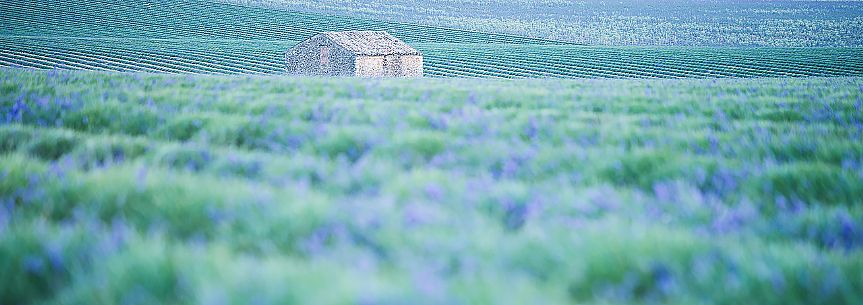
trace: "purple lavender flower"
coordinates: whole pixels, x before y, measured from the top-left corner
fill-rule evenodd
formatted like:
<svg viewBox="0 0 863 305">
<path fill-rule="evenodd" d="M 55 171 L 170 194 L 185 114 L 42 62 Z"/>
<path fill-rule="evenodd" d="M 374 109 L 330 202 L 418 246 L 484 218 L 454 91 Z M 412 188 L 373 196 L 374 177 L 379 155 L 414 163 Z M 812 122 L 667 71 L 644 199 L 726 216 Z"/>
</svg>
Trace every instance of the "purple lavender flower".
<svg viewBox="0 0 863 305">
<path fill-rule="evenodd" d="M 657 262 L 652 265 L 650 270 L 651 276 L 660 295 L 666 296 L 672 294 L 676 288 L 677 285 L 672 271 L 666 264 Z"/>
<path fill-rule="evenodd" d="M 672 196 L 674 191 L 668 183 L 660 181 L 653 184 L 653 188 L 654 196 L 661 202 L 669 202 L 674 200 Z"/>
<path fill-rule="evenodd" d="M 527 126 L 524 129 L 524 134 L 527 138 L 534 141 L 538 133 L 539 127 L 537 122 L 535 118 L 531 117 L 528 122 Z"/>
<path fill-rule="evenodd" d="M 44 260 L 40 257 L 31 255 L 24 258 L 23 262 L 23 266 L 26 271 L 30 273 L 36 274 L 40 274 L 46 271 L 46 266 Z"/>
<path fill-rule="evenodd" d="M 417 289 L 428 298 L 435 300 L 442 300 L 445 292 L 445 285 L 441 277 L 430 270 L 425 270 L 414 273 L 413 277 L 413 282 Z"/>
<path fill-rule="evenodd" d="M 53 268 L 58 270 L 63 268 L 64 266 L 63 245 L 56 240 L 52 240 L 45 245 L 44 254 L 50 263 Z"/>
<path fill-rule="evenodd" d="M 437 202 L 441 200 L 443 196 L 444 191 L 443 190 L 439 185 L 432 183 L 430 183 L 425 186 L 425 192 L 426 197 L 432 200 Z"/>
<path fill-rule="evenodd" d="M 511 204 L 505 208 L 504 223 L 505 227 L 510 230 L 517 230 L 521 228 L 525 223 L 527 218 L 528 211 L 526 206 L 522 204 Z"/>
<path fill-rule="evenodd" d="M 12 122 L 22 122 L 24 113 L 28 111 L 29 109 L 28 105 L 24 101 L 25 94 L 20 94 L 16 99 L 12 106 L 11 111 L 7 115 L 7 121 Z"/>
</svg>

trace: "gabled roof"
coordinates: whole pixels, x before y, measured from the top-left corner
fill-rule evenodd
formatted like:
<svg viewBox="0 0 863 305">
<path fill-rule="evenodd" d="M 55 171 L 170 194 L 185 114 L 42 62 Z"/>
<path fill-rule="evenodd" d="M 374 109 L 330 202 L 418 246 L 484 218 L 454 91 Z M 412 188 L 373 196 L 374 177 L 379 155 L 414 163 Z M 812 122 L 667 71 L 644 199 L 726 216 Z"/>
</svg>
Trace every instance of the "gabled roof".
<svg viewBox="0 0 863 305">
<path fill-rule="evenodd" d="M 332 40 L 332 41 L 357 55 L 373 56 L 386 55 L 421 55 L 421 53 L 397 38 L 384 31 L 345 31 L 343 32 L 324 32 L 320 34 Z"/>
</svg>

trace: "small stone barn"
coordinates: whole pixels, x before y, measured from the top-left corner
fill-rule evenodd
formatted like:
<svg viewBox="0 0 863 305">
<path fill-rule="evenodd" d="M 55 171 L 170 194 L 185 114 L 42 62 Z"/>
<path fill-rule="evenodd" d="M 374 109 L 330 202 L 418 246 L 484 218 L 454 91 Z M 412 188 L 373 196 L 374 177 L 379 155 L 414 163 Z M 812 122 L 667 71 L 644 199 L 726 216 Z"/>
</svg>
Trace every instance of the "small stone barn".
<svg viewBox="0 0 863 305">
<path fill-rule="evenodd" d="M 323 32 L 305 40 L 287 51 L 285 55 L 286 63 L 286 71 L 290 74 L 348 76 L 375 77 L 421 77 L 423 73 L 423 58 L 420 52 L 386 32 L 382 31 L 347 31 L 343 32 Z"/>
</svg>

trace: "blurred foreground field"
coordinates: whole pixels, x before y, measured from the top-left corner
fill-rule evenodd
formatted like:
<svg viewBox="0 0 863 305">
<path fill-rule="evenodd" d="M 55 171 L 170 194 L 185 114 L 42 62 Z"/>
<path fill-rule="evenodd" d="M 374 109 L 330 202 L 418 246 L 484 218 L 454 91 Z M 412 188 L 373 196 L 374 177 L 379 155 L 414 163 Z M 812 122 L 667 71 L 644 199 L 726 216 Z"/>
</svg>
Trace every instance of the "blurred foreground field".
<svg viewBox="0 0 863 305">
<path fill-rule="evenodd" d="M 0 69 L 0 304 L 564 304 L 861 304 L 863 295 L 863 78 L 676 80 L 585 80 L 341 79 L 234 76 L 195 76 Z"/>
</svg>

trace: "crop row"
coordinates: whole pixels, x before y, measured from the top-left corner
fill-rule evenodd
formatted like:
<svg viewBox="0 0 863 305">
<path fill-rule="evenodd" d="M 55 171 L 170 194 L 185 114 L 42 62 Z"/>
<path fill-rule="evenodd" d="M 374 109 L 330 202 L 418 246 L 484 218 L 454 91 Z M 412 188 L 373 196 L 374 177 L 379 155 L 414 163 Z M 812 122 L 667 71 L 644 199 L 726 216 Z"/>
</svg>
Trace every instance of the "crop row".
<svg viewBox="0 0 863 305">
<path fill-rule="evenodd" d="M 71 1 L 61 0 L 43 1 L 20 1 L 0 3 L 0 9 L 4 10 L 2 33 L 6 35 L 27 36 L 123 37 L 176 39 L 181 38 L 284 40 L 300 40 L 323 31 L 364 30 L 384 30 L 410 42 L 487 43 L 504 43 L 557 44 L 561 42 L 510 35 L 485 33 L 455 29 L 337 16 L 259 8 L 196 0 L 177 0 L 156 2 L 104 0 Z"/>
<path fill-rule="evenodd" d="M 732 48 L 697 49 L 691 48 L 641 48 L 625 47 L 613 48 L 570 46 L 550 46 L 468 47 L 450 46 L 446 48 L 427 50 L 425 56 L 445 58 L 447 62 L 470 64 L 490 64 L 493 69 L 509 66 L 540 72 L 545 72 L 554 77 L 581 76 L 619 77 L 733 77 L 772 76 L 813 76 L 858 75 L 863 71 L 860 61 L 846 58 L 863 54 L 860 49 L 812 49 L 807 52 L 795 53 L 793 49 L 771 49 L 763 50 Z M 541 73 L 528 73 L 533 77 Z"/>
<path fill-rule="evenodd" d="M 729 48 L 595 47 L 568 45 L 547 45 L 550 41 L 416 25 L 268 9 L 196 0 L 177 0 L 158 2 L 104 0 L 70 1 L 28 1 L 1 2 L 3 26 L 0 31 L 7 38 L 0 38 L 0 65 L 40 68 L 220 74 L 241 74 L 282 73 L 282 53 L 297 41 L 321 31 L 331 30 L 370 29 L 386 30 L 416 45 L 425 55 L 426 76 L 464 77 L 652 78 L 794 76 L 851 76 L 863 74 L 863 50 L 854 48 L 828 48 L 806 49 L 784 48 L 751 49 Z"/>
</svg>

